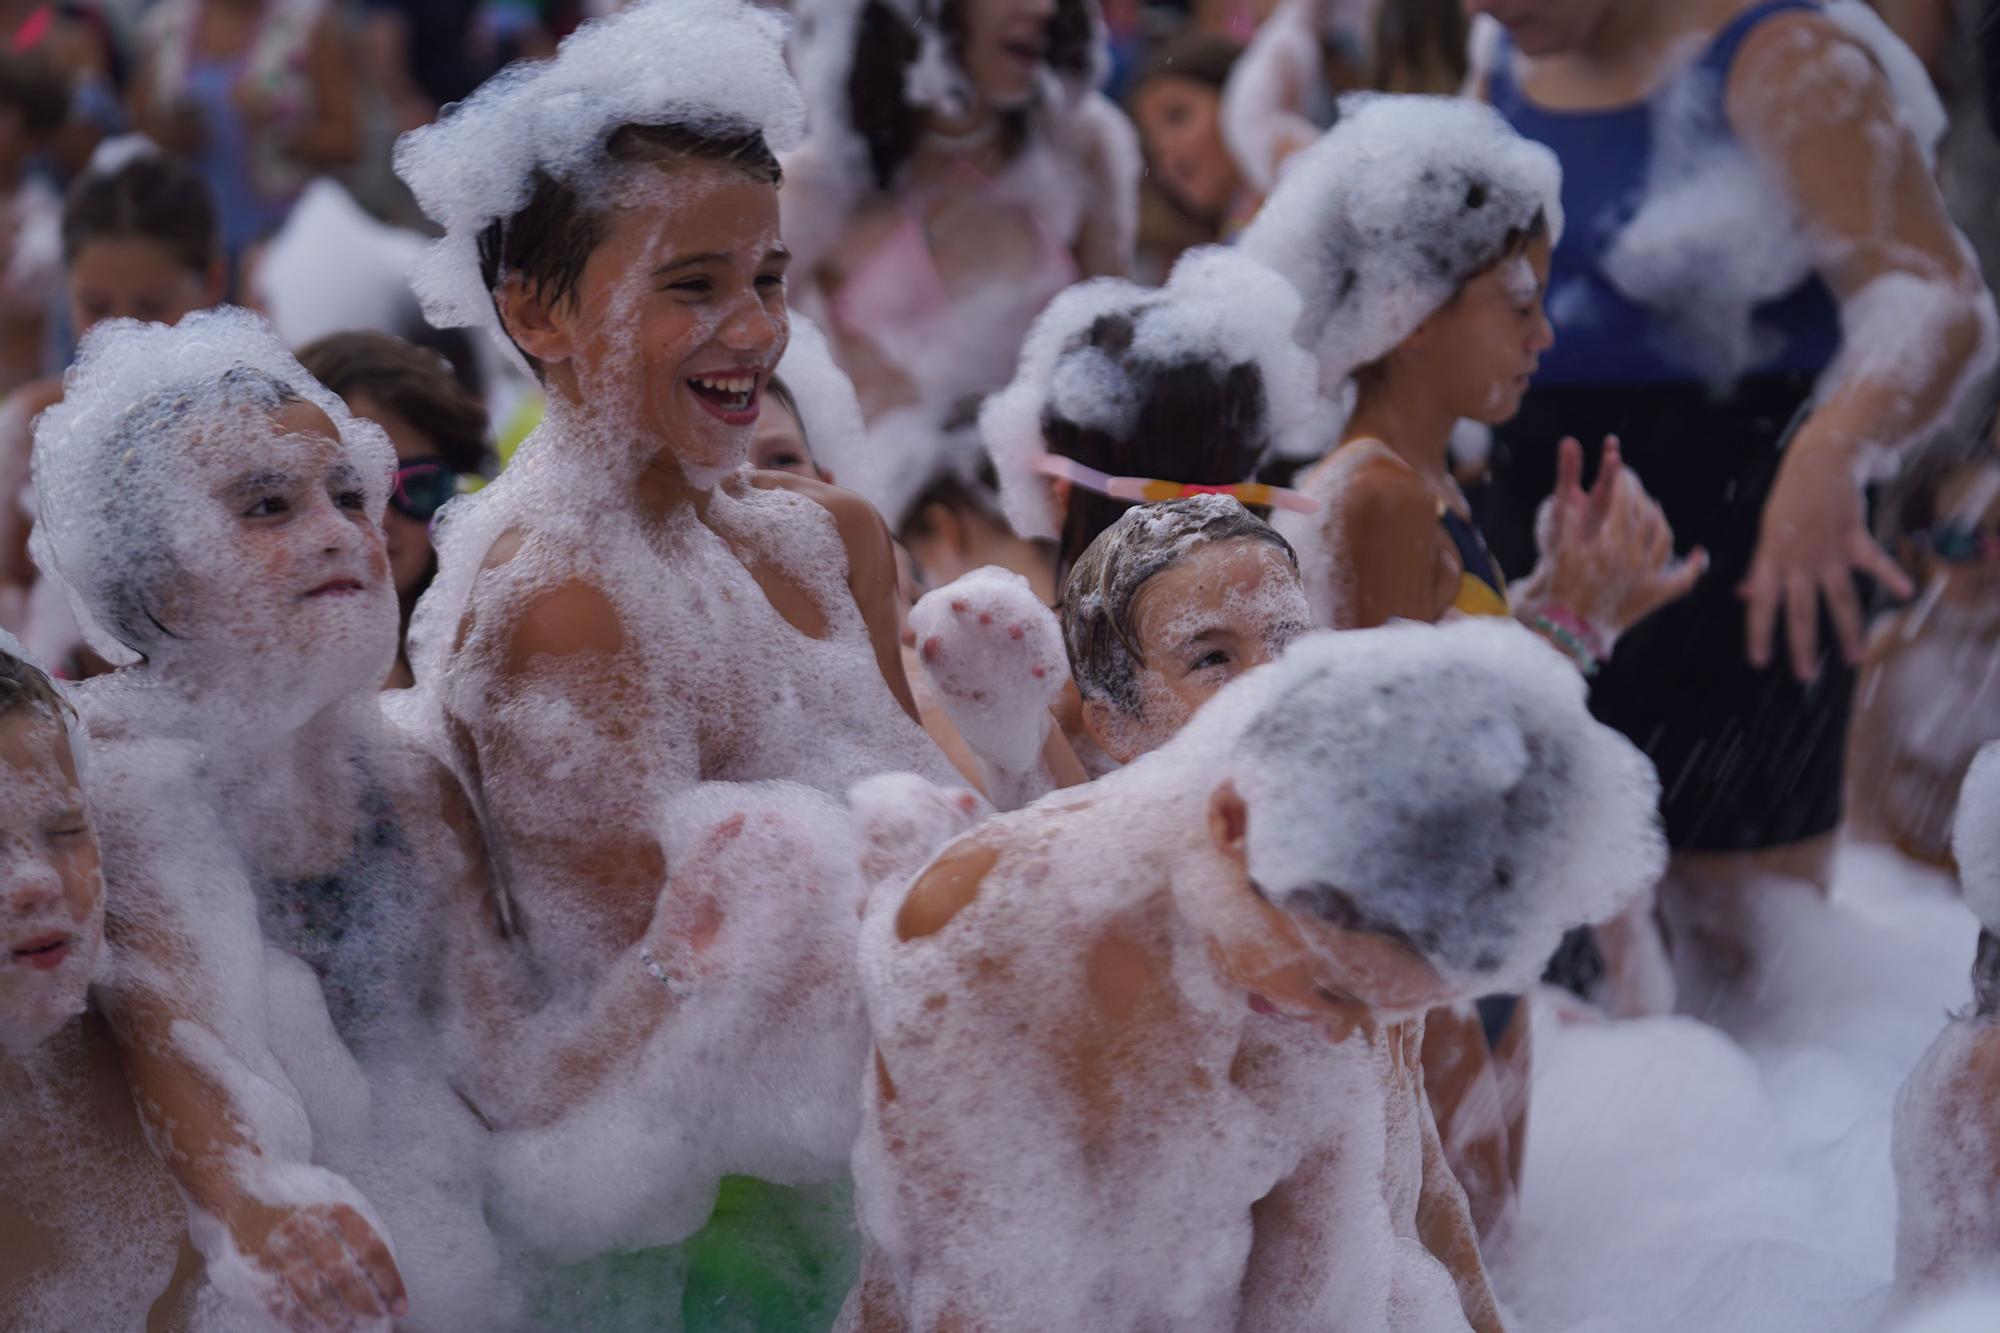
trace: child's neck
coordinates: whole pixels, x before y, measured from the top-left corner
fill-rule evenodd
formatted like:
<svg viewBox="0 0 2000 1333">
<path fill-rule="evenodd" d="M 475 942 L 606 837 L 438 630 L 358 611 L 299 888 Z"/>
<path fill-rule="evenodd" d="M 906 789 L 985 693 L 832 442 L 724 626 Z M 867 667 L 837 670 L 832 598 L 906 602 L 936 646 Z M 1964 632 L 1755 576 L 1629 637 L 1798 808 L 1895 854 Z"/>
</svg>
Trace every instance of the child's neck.
<svg viewBox="0 0 2000 1333">
<path fill-rule="evenodd" d="M 1432 396 L 1396 391 L 1392 385 L 1373 390 L 1363 389 L 1343 434 L 1343 442 L 1366 438 L 1379 440 L 1427 479 L 1441 485 L 1449 479 L 1449 444 L 1458 417 Z"/>
</svg>

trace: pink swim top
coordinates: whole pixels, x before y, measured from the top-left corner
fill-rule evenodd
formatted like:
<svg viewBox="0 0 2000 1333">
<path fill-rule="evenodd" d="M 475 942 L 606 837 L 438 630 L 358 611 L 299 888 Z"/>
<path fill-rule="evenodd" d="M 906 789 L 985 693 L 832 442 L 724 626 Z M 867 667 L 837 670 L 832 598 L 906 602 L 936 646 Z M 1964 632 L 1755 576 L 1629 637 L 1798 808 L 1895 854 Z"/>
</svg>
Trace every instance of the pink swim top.
<svg viewBox="0 0 2000 1333">
<path fill-rule="evenodd" d="M 926 214 L 940 192 L 936 187 L 907 194 L 897 224 L 850 273 L 830 302 L 834 322 L 845 332 L 893 344 L 945 335 L 953 304 L 932 250 Z M 994 208 L 1009 210 L 1025 219 L 1036 233 L 1038 258 L 1033 272 L 1007 276 L 1007 286 L 1019 295 L 1020 325 L 1014 346 L 1045 303 L 1080 276 L 1073 256 L 1032 211 L 993 190 L 991 178 L 961 158 L 956 173 L 991 198 Z"/>
</svg>

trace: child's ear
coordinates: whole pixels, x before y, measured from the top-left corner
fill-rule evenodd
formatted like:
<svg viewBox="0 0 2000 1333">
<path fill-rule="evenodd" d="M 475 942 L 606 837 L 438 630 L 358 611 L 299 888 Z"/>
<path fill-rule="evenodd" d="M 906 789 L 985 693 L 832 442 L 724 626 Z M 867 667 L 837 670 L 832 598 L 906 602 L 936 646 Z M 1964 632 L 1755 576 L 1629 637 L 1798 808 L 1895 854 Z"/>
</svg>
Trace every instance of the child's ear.
<svg viewBox="0 0 2000 1333">
<path fill-rule="evenodd" d="M 1248 814 L 1246 805 L 1230 779 L 1225 779 L 1212 793 L 1208 804 L 1207 823 L 1211 839 L 1218 851 L 1240 867 L 1247 864 L 1247 836 Z"/>
<path fill-rule="evenodd" d="M 1085 731 L 1107 755 L 1122 765 L 1130 763 L 1136 756 L 1128 734 L 1129 729 L 1120 725 L 1113 709 L 1103 699 L 1085 699 L 1082 704 L 1082 721 Z"/>
<path fill-rule="evenodd" d="M 568 323 L 542 295 L 519 274 L 510 274 L 495 293 L 496 305 L 505 330 L 522 352 L 543 364 L 557 364 L 568 361 L 573 352 Z"/>
</svg>

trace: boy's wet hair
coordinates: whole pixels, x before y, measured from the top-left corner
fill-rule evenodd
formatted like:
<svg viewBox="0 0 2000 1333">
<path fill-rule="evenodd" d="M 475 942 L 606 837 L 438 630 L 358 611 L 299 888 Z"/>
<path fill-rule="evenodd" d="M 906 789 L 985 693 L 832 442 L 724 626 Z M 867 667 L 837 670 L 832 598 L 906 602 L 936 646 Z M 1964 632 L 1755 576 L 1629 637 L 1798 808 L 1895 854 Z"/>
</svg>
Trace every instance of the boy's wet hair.
<svg viewBox="0 0 2000 1333">
<path fill-rule="evenodd" d="M 1047 450 L 1112 476 L 1142 476 L 1187 484 L 1232 485 L 1251 479 L 1270 442 L 1269 405 L 1262 372 L 1253 360 L 1226 366 L 1196 355 L 1156 359 L 1134 348 L 1135 319 L 1143 310 L 1102 314 L 1064 353 L 1065 358 L 1093 349 L 1116 365 L 1134 387 L 1138 402 L 1127 429 L 1117 433 L 1068 420 L 1050 403 L 1042 414 L 1042 435 Z M 1077 489 L 1071 491 L 1059 538 L 1058 573 L 1060 578 L 1133 503 Z"/>
<path fill-rule="evenodd" d="M 76 716 L 74 709 L 45 672 L 24 658 L 0 647 L 0 719 L 26 715 L 39 715 L 65 729 Z"/>
<path fill-rule="evenodd" d="M 485 475 L 495 462 L 489 439 L 489 418 L 484 406 L 463 387 L 444 358 L 391 335 L 368 330 L 327 335 L 299 349 L 296 354 L 303 367 L 328 389 L 343 398 L 363 393 L 425 435 L 448 466 L 463 475 Z"/>
<path fill-rule="evenodd" d="M 604 239 L 607 217 L 575 184 L 537 168 L 528 202 L 510 216 L 493 221 L 482 230 L 477 240 L 481 275 L 487 289 L 496 292 L 507 276 L 518 274 L 537 298 L 552 306 L 573 301 L 588 257 Z M 613 130 L 604 143 L 604 157 L 614 163 L 639 164 L 681 157 L 731 166 L 758 183 L 779 186 L 782 169 L 760 130 L 725 132 L 701 131 L 682 125 L 628 123 Z M 540 373 L 540 364 L 523 352 L 531 367 Z"/>
<path fill-rule="evenodd" d="M 1139 674 L 1145 665 L 1134 622 L 1134 606 L 1147 583 L 1198 550 L 1217 543 L 1240 539 L 1258 540 L 1282 552 L 1296 573 L 1297 554 L 1282 536 L 1238 502 L 1227 497 L 1205 496 L 1138 506 L 1124 513 L 1092 543 L 1070 570 L 1060 593 L 1058 610 L 1073 677 L 1084 700 L 1101 699 L 1123 714 L 1135 717 L 1141 708 Z"/>
<path fill-rule="evenodd" d="M 41 139 L 54 133 L 67 118 L 71 101 L 71 89 L 67 78 L 47 60 L 31 54 L 0 51 L 0 108 L 13 110 L 20 118 L 23 131 L 32 139 Z"/>
<path fill-rule="evenodd" d="M 906 82 L 921 49 L 917 27 L 887 0 L 865 0 L 856 26 L 846 97 L 850 127 L 866 146 L 874 189 L 885 192 L 893 189 L 923 138 L 929 112 L 907 101 Z M 1066 82 L 1088 83 L 1095 67 L 1095 33 L 1087 0 L 1054 0 L 1054 11 L 1046 24 L 1047 46 L 1044 61 Z M 941 0 L 936 21 L 955 59 L 962 61 L 967 33 L 963 7 L 970 0 Z M 1012 107 L 999 115 L 1000 142 L 1009 159 L 1025 145 L 1030 131 L 1030 110 Z"/>
<path fill-rule="evenodd" d="M 65 261 L 73 264 L 83 247 L 94 240 L 146 239 L 166 249 L 181 266 L 196 274 L 208 273 L 219 253 L 217 212 L 207 182 L 182 160 L 164 152 L 139 153 L 113 170 L 83 173 L 69 188 L 62 215 L 62 237 Z"/>
<path fill-rule="evenodd" d="M 168 592 L 185 577 L 174 555 L 173 531 L 178 524 L 159 487 L 145 478 L 181 447 L 180 435 L 195 421 L 209 419 L 218 408 L 247 409 L 270 415 L 303 400 L 292 387 L 260 369 L 238 365 L 215 380 L 160 389 L 128 407 L 102 441 L 99 473 L 104 479 L 103 516 L 126 538 L 128 558 L 119 564 L 125 576 L 90 590 L 99 620 L 123 645 L 142 656 L 163 639 L 183 638 L 161 618 Z"/>
</svg>

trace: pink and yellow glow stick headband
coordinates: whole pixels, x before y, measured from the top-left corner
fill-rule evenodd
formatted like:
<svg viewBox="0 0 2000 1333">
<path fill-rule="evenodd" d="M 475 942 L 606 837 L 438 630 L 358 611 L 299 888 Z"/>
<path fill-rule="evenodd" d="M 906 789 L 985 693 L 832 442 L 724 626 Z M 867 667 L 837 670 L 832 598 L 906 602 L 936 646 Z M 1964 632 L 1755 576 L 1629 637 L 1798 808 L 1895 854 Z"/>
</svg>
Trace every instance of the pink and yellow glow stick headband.
<svg viewBox="0 0 2000 1333">
<path fill-rule="evenodd" d="M 1150 478 L 1114 477 L 1061 455 L 1040 452 L 1030 462 L 1035 473 L 1067 481 L 1086 490 L 1112 498 L 1144 503 L 1169 501 L 1200 495 L 1229 495 L 1247 506 L 1283 509 L 1304 514 L 1317 513 L 1321 503 L 1297 491 L 1253 481 L 1218 485 L 1176 482 Z"/>
</svg>

